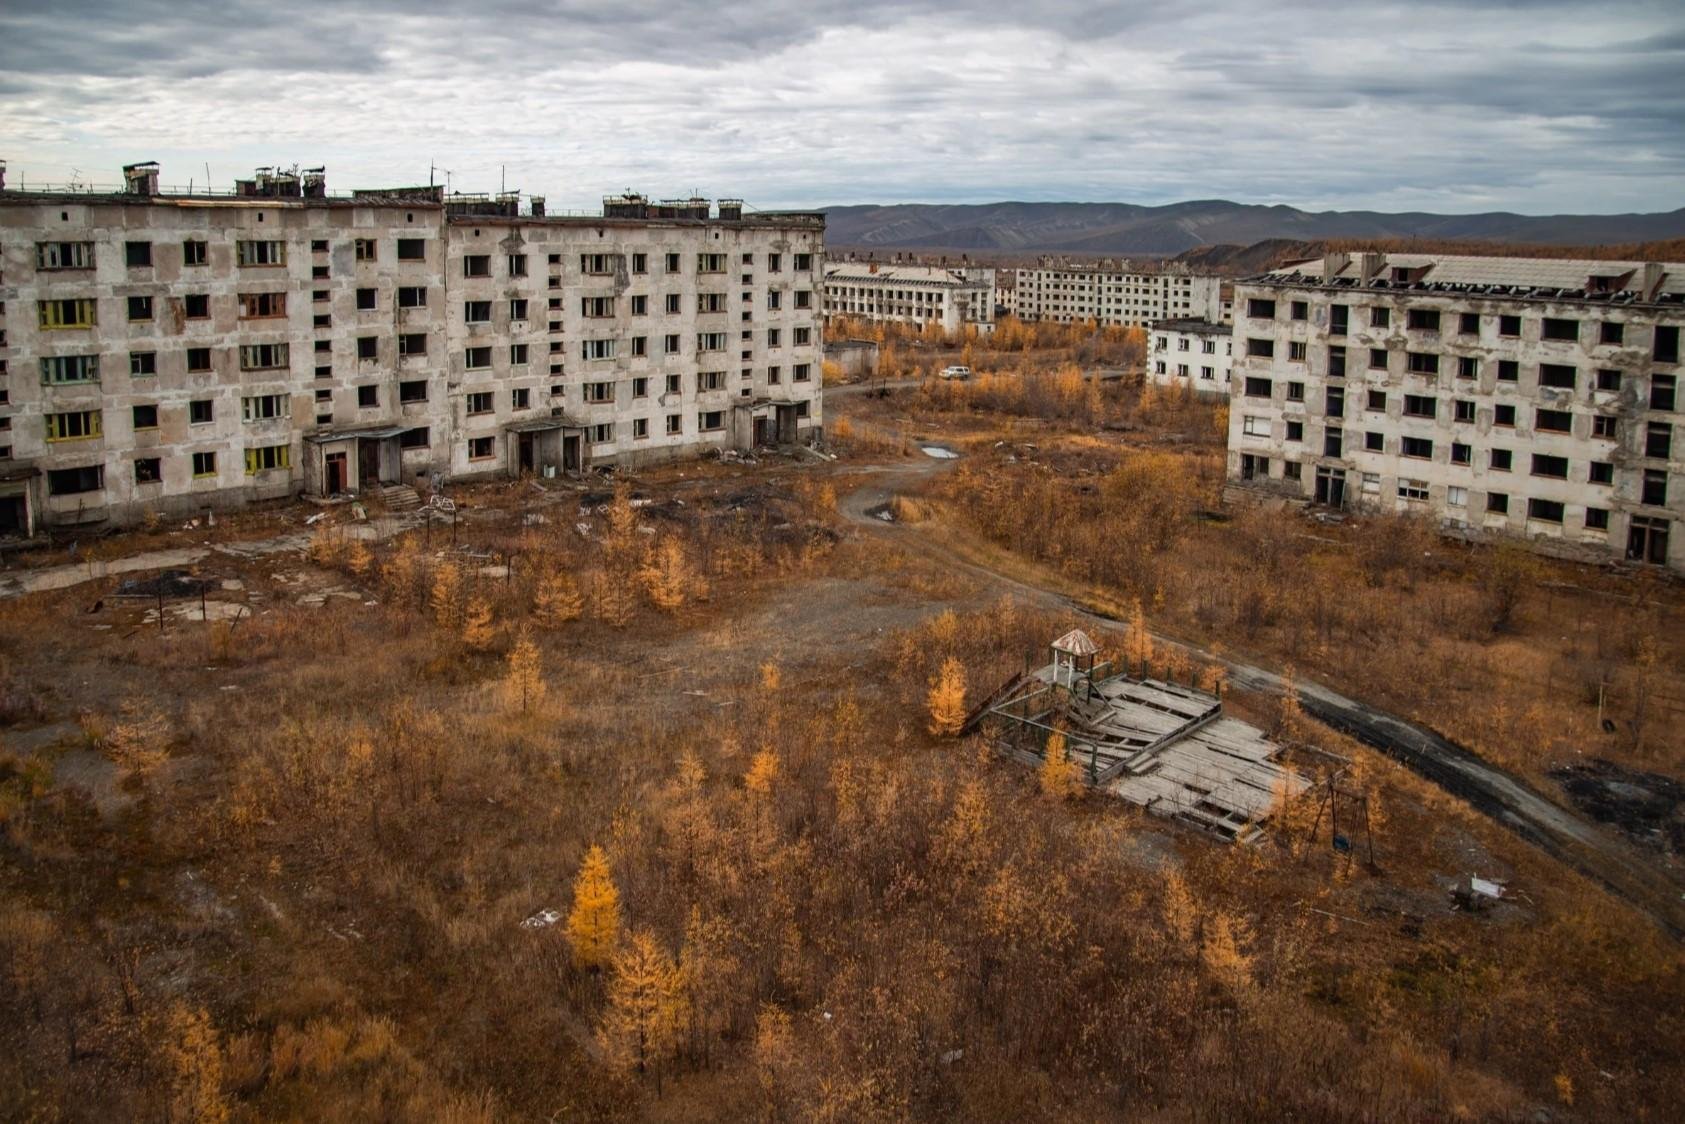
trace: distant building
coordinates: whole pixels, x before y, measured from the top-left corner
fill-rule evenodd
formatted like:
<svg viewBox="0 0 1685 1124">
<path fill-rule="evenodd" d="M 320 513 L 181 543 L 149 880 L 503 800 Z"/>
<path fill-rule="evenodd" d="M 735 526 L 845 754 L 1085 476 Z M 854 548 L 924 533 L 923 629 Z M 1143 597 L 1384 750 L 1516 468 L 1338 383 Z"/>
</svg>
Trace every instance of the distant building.
<svg viewBox="0 0 1685 1124">
<path fill-rule="evenodd" d="M 952 336 L 971 326 L 984 335 L 994 330 L 996 296 L 993 269 L 881 264 L 870 262 L 841 262 L 826 266 L 824 282 L 826 316 L 844 316 L 878 322 L 909 324 L 918 327 L 934 323 Z"/>
<path fill-rule="evenodd" d="M 1195 274 L 1171 264 L 1155 270 L 1133 268 L 1129 262 L 1106 261 L 1089 264 L 1060 263 L 1049 259 L 1036 267 L 1016 270 L 1015 292 L 1016 314 L 1020 320 L 1066 323 L 1093 321 L 1102 326 L 1146 327 L 1156 321 L 1193 319 L 1225 323 L 1225 308 L 1232 310 L 1232 288 L 1220 277 Z"/>
<path fill-rule="evenodd" d="M 1685 446 L 1675 440 L 1680 421 L 1680 330 L 1685 321 L 1685 265 L 1673 263 L 1360 253 L 1286 265 L 1238 284 L 1228 472 L 1232 484 L 1335 506 L 1424 513 L 1466 534 L 1523 536 L 1543 550 L 1590 559 L 1622 558 L 1685 570 L 1685 483 L 1675 483 Z"/>
<path fill-rule="evenodd" d="M 1231 325 L 1213 324 L 1202 319 L 1160 321 L 1151 326 L 1147 375 L 1156 385 L 1185 387 L 1198 392 L 1228 396 L 1234 342 Z"/>
<path fill-rule="evenodd" d="M 155 164 L 127 168 L 127 187 L 106 192 L 0 189 L 0 532 L 29 532 L 42 523 L 121 521 L 298 494 L 330 495 L 442 479 L 576 472 L 593 464 L 636 464 L 720 447 L 797 441 L 822 425 L 820 298 L 824 219 L 817 213 L 746 213 L 738 201 L 653 203 L 636 196 L 606 200 L 602 217 L 550 217 L 537 197 L 523 214 L 518 196 L 449 196 L 432 186 L 329 196 L 321 173 L 260 172 L 230 195 L 160 191 Z"/>
</svg>

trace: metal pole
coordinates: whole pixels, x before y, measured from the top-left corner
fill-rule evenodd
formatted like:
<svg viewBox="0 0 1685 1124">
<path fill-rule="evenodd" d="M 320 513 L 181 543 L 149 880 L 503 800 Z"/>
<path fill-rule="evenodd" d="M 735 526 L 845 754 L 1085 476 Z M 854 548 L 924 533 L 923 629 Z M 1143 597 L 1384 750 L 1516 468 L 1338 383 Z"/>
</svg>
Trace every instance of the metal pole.
<svg viewBox="0 0 1685 1124">
<path fill-rule="evenodd" d="M 157 608 L 160 630 L 161 635 L 165 631 L 164 624 L 164 604 L 162 588 L 162 578 L 160 578 L 159 583 L 156 588 L 157 592 Z"/>
</svg>

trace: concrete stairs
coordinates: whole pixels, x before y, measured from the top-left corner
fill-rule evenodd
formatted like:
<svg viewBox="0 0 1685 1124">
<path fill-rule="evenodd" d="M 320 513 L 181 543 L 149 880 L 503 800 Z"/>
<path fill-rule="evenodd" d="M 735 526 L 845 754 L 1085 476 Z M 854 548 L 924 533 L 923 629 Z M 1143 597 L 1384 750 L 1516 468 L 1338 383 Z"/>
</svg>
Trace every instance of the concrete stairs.
<svg viewBox="0 0 1685 1124">
<path fill-rule="evenodd" d="M 371 489 L 389 511 L 398 512 L 416 510 L 422 506 L 421 498 L 412 486 L 401 484 L 390 484 Z"/>
</svg>

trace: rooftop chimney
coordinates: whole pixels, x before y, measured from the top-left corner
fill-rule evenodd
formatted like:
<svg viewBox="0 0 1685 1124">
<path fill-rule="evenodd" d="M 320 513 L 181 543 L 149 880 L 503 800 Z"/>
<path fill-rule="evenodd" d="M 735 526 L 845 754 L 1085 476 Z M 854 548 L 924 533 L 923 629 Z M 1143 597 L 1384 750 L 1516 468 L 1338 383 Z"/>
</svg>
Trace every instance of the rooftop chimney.
<svg viewBox="0 0 1685 1124">
<path fill-rule="evenodd" d="M 1378 252 L 1369 251 L 1359 253 L 1356 257 L 1360 282 L 1367 282 L 1374 278 L 1383 267 L 1385 259 L 1384 255 Z"/>
<path fill-rule="evenodd" d="M 1646 262 L 1643 267 L 1641 292 L 1644 301 L 1652 301 L 1656 299 L 1663 279 L 1664 272 L 1662 263 L 1656 262 Z"/>
<path fill-rule="evenodd" d="M 1323 280 L 1327 281 L 1338 275 L 1350 264 L 1350 255 L 1342 252 L 1329 252 L 1324 255 L 1323 262 Z"/>
<path fill-rule="evenodd" d="M 158 192 L 159 166 L 154 160 L 124 166 L 123 170 L 127 193 L 146 196 L 155 196 Z"/>
</svg>

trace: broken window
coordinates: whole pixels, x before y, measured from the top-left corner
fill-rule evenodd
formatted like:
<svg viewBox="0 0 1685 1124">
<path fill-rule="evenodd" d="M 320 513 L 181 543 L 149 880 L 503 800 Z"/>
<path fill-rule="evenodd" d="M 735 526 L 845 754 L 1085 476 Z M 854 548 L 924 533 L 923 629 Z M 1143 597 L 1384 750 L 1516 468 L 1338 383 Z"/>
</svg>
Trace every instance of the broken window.
<svg viewBox="0 0 1685 1124">
<path fill-rule="evenodd" d="M 125 265 L 129 267 L 150 267 L 152 263 L 152 243 L 145 241 L 130 241 L 125 243 Z"/>
<path fill-rule="evenodd" d="M 1276 314 L 1276 305 L 1274 299 L 1252 298 L 1248 302 L 1248 316 L 1257 319 L 1274 319 Z"/>
<path fill-rule="evenodd" d="M 611 360 L 615 358 L 617 341 L 613 339 L 582 340 L 582 358 L 588 361 Z"/>
<path fill-rule="evenodd" d="M 1427 482 L 1419 480 L 1405 479 L 1401 478 L 1398 482 L 1397 490 L 1399 497 L 1408 501 L 1426 501 L 1429 497 L 1429 491 Z"/>
<path fill-rule="evenodd" d="M 676 435 L 682 433 L 682 416 L 677 414 L 671 414 L 666 416 L 665 425 L 667 435 Z"/>
<path fill-rule="evenodd" d="M 134 483 L 139 484 L 157 483 L 161 481 L 161 458 L 138 458 L 133 462 L 134 474 Z"/>
<path fill-rule="evenodd" d="M 156 352 L 131 352 L 129 356 L 130 362 L 130 373 L 132 377 L 143 377 L 156 375 Z"/>
<path fill-rule="evenodd" d="M 723 411 L 703 411 L 698 414 L 698 429 L 702 432 L 718 431 L 724 428 Z"/>
<path fill-rule="evenodd" d="M 470 438 L 467 443 L 468 454 L 469 460 L 482 460 L 489 459 L 495 456 L 495 436 L 484 436 Z"/>
<path fill-rule="evenodd" d="M 1546 340 L 1576 342 L 1579 337 L 1579 322 L 1575 320 L 1547 317 L 1542 320 L 1542 338 Z"/>
<path fill-rule="evenodd" d="M 1644 469 L 1642 480 L 1641 503 L 1648 506 L 1667 506 L 1667 485 L 1668 475 L 1666 470 Z"/>
<path fill-rule="evenodd" d="M 1292 361 L 1304 361 L 1307 356 L 1307 343 L 1300 341 L 1291 341 L 1289 344 L 1289 353 L 1288 358 Z"/>
<path fill-rule="evenodd" d="M 1384 434 L 1374 431 L 1367 431 L 1365 434 L 1365 441 L 1364 446 L 1366 451 L 1384 452 Z"/>
<path fill-rule="evenodd" d="M 1568 475 L 1569 463 L 1566 457 L 1534 453 L 1531 458 L 1531 475 L 1559 479 L 1566 479 Z"/>
<path fill-rule="evenodd" d="M 1577 382 L 1577 369 L 1571 366 L 1556 364 L 1541 364 L 1539 370 L 1539 382 L 1542 387 L 1573 390 Z"/>
<path fill-rule="evenodd" d="M 466 369 L 484 369 L 492 366 L 492 349 L 490 345 L 466 348 L 465 353 L 464 365 Z"/>
<path fill-rule="evenodd" d="M 93 327 L 97 322 L 97 305 L 94 299 L 55 299 L 38 301 L 38 328 L 45 330 L 70 329 L 83 329 Z"/>
<path fill-rule="evenodd" d="M 1609 511 L 1603 508 L 1587 507 L 1585 511 L 1585 528 L 1595 530 L 1607 530 L 1609 525 Z"/>
<path fill-rule="evenodd" d="M 286 293 L 281 292 L 273 293 L 253 293 L 239 295 L 240 317 L 244 319 L 261 318 L 278 318 L 286 316 Z M 372 295 L 373 290 L 359 290 L 359 307 L 361 307 L 361 293 L 366 291 Z"/>
<path fill-rule="evenodd" d="M 487 390 L 480 392 L 473 392 L 466 395 L 466 413 L 471 416 L 491 413 L 493 409 L 493 394 Z"/>
<path fill-rule="evenodd" d="M 1343 443 L 1343 431 L 1338 428 L 1326 428 L 1324 432 L 1324 455 L 1330 457 L 1338 457 L 1342 455 Z"/>
<path fill-rule="evenodd" d="M 399 435 L 399 445 L 401 449 L 427 448 L 430 443 L 430 432 L 428 427 L 423 426 L 406 430 Z"/>
<path fill-rule="evenodd" d="M 1451 452 L 1450 456 L 1452 464 L 1466 466 L 1472 464 L 1472 447 L 1467 444 L 1454 442 L 1451 447 Z"/>
<path fill-rule="evenodd" d="M 511 344 L 509 361 L 512 366 L 523 366 L 529 363 L 529 345 L 524 343 Z"/>
<path fill-rule="evenodd" d="M 1536 412 L 1535 419 L 1535 430 L 1542 432 L 1552 432 L 1567 433 L 1571 432 L 1572 416 L 1571 412 L 1539 408 Z"/>
<path fill-rule="evenodd" d="M 1621 371 L 1612 369 L 1599 369 L 1597 373 L 1597 389 L 1601 391 L 1620 391 L 1622 380 Z"/>
<path fill-rule="evenodd" d="M 1433 419 L 1437 418 L 1437 400 L 1434 396 L 1411 395 L 1406 394 L 1404 398 L 1404 405 L 1403 412 L 1405 416 Z"/>
<path fill-rule="evenodd" d="M 1371 348 L 1369 354 L 1369 367 L 1372 369 L 1385 370 L 1388 364 L 1387 351 L 1381 348 Z"/>
<path fill-rule="evenodd" d="M 1514 405 L 1504 404 L 1494 406 L 1494 425 L 1502 427 L 1514 427 L 1516 418 L 1516 409 Z"/>
<path fill-rule="evenodd" d="M 286 368 L 289 364 L 289 345 L 285 343 L 271 344 L 243 345 L 239 348 L 240 365 L 242 370 L 260 370 Z"/>
<path fill-rule="evenodd" d="M 489 323 L 492 318 L 492 302 L 488 300 L 473 300 L 464 302 L 464 320 L 468 323 Z"/>
<path fill-rule="evenodd" d="M 1521 333 L 1521 318 L 1517 315 L 1501 315 L 1499 319 L 1499 335 L 1506 337 L 1519 337 Z"/>
<path fill-rule="evenodd" d="M 1562 523 L 1564 518 L 1565 506 L 1562 502 L 1534 497 L 1528 500 L 1528 518 L 1547 522 Z"/>
<path fill-rule="evenodd" d="M 1498 366 L 1498 381 L 1517 382 L 1519 378 L 1519 363 L 1514 360 L 1500 360 Z"/>
<path fill-rule="evenodd" d="M 358 288 L 356 292 L 356 309 L 361 310 L 373 310 L 377 308 L 378 291 L 373 288 Z"/>
<path fill-rule="evenodd" d="M 398 336 L 398 352 L 400 356 L 412 356 L 425 354 L 427 350 L 427 333 L 405 333 Z"/>
<path fill-rule="evenodd" d="M 1480 316 L 1475 313 L 1461 313 L 1459 317 L 1459 334 L 1478 336 L 1480 329 Z"/>
<path fill-rule="evenodd" d="M 463 257 L 464 271 L 464 276 L 470 278 L 482 278 L 490 276 L 489 255 L 467 255 Z"/>
<path fill-rule="evenodd" d="M 1258 377 L 1246 377 L 1244 384 L 1244 392 L 1247 397 L 1255 397 L 1268 398 L 1272 397 L 1273 384 L 1271 379 Z"/>
<path fill-rule="evenodd" d="M 50 242 L 37 244 L 36 249 L 37 270 L 49 270 L 92 269 L 95 263 L 93 242 Z"/>
<path fill-rule="evenodd" d="M 1247 338 L 1247 355 L 1251 357 L 1270 358 L 1274 357 L 1274 340 L 1265 338 Z"/>
<path fill-rule="evenodd" d="M 612 443 L 615 438 L 615 427 L 613 423 L 600 423 L 591 426 L 589 430 L 589 441 L 593 444 L 603 444 Z"/>
<path fill-rule="evenodd" d="M 1431 439 L 1416 437 L 1406 436 L 1401 439 L 1401 454 L 1406 457 L 1422 459 L 1431 459 L 1433 455 L 1433 443 Z"/>
<path fill-rule="evenodd" d="M 726 255 L 718 253 L 702 253 L 697 255 L 697 273 L 723 273 L 726 269 Z"/>
<path fill-rule="evenodd" d="M 588 296 L 581 298 L 582 315 L 587 318 L 608 318 L 614 316 L 614 298 L 606 296 Z"/>
<path fill-rule="evenodd" d="M 1508 512 L 1508 504 L 1509 498 L 1507 494 L 1488 491 L 1486 501 L 1486 512 L 1503 514 Z"/>
<path fill-rule="evenodd" d="M 103 465 L 94 465 L 85 467 L 48 470 L 47 475 L 48 494 L 53 496 L 83 494 L 103 490 Z"/>
<path fill-rule="evenodd" d="M 1592 461 L 1589 466 L 1588 479 L 1589 483 L 1608 485 L 1613 483 L 1614 477 L 1614 467 L 1611 462 L 1599 461 Z"/>
<path fill-rule="evenodd" d="M 188 266 L 201 266 L 207 264 L 208 258 L 208 243 L 197 240 L 188 240 L 183 242 L 183 265 Z"/>
<path fill-rule="evenodd" d="M 210 348 L 206 347 L 187 348 L 186 360 L 189 373 L 209 372 L 212 368 L 212 353 Z"/>
<path fill-rule="evenodd" d="M 217 469 L 217 457 L 214 451 L 207 452 L 196 452 L 192 454 L 192 472 L 195 477 L 202 477 L 215 476 Z"/>
<path fill-rule="evenodd" d="M 1650 394 L 1650 408 L 1654 410 L 1674 411 L 1677 376 L 1657 374 L 1652 376 Z"/>
<path fill-rule="evenodd" d="M 354 255 L 356 261 L 376 261 L 378 252 L 376 239 L 354 239 Z"/>
<path fill-rule="evenodd" d="M 402 261 L 425 261 L 425 240 L 420 238 L 399 238 L 397 242 L 397 260 Z"/>
<path fill-rule="evenodd" d="M 1342 304 L 1332 304 L 1330 308 L 1330 319 L 1329 334 L 1345 336 L 1348 332 L 1349 318 L 1349 307 Z"/>
<path fill-rule="evenodd" d="M 1407 355 L 1407 368 L 1411 373 L 1433 375 L 1438 373 L 1439 367 L 1439 358 L 1438 354 L 1410 352 Z"/>
<path fill-rule="evenodd" d="M 428 382 L 424 380 L 410 380 L 399 382 L 399 397 L 400 403 L 416 403 L 428 401 Z"/>
<path fill-rule="evenodd" d="M 378 337 L 360 337 L 357 341 L 357 353 L 359 360 L 374 360 L 378 358 Z"/>
<path fill-rule="evenodd" d="M 1329 348 L 1327 378 L 1344 378 L 1346 374 L 1346 350 L 1344 346 L 1333 346 Z"/>
<path fill-rule="evenodd" d="M 1373 307 L 1371 311 L 1370 323 L 1372 328 L 1387 328 L 1390 324 L 1390 309 L 1385 307 Z"/>
<path fill-rule="evenodd" d="M 1492 449 L 1490 453 L 1489 466 L 1493 471 L 1507 472 L 1512 470 L 1513 460 L 1513 451 L 1506 449 Z"/>
<path fill-rule="evenodd" d="M 1617 321 L 1603 321 L 1600 325 L 1600 343 L 1608 345 L 1621 345 L 1624 340 L 1624 323 Z"/>
<path fill-rule="evenodd" d="M 99 357 L 95 355 L 61 356 L 40 359 L 41 380 L 44 385 L 66 385 L 99 382 Z"/>
<path fill-rule="evenodd" d="M 1308 303 L 1304 301 L 1300 301 L 1296 300 L 1291 302 L 1290 309 L 1290 316 L 1293 321 L 1304 321 L 1308 319 Z"/>
<path fill-rule="evenodd" d="M 1647 424 L 1646 437 L 1645 456 L 1653 458 L 1668 459 L 1671 454 L 1671 425 L 1663 422 L 1651 422 Z"/>
<path fill-rule="evenodd" d="M 267 471 L 290 468 L 290 444 L 282 444 L 249 448 L 245 450 L 245 475 L 255 475 Z"/>
<path fill-rule="evenodd" d="M 240 266 L 283 266 L 286 262 L 286 244 L 282 241 L 257 241 L 239 240 L 237 244 L 236 262 Z"/>
<path fill-rule="evenodd" d="M 358 399 L 358 407 L 362 409 L 377 408 L 379 404 L 378 385 L 365 385 L 357 387 Z"/>
<path fill-rule="evenodd" d="M 527 275 L 527 256 L 523 254 L 509 254 L 507 258 L 507 265 L 508 275 L 512 277 L 522 277 Z"/>
<path fill-rule="evenodd" d="M 1412 308 L 1407 312 L 1407 324 L 1409 328 L 1414 330 L 1438 332 L 1440 328 L 1440 312 L 1432 309 Z"/>
</svg>

